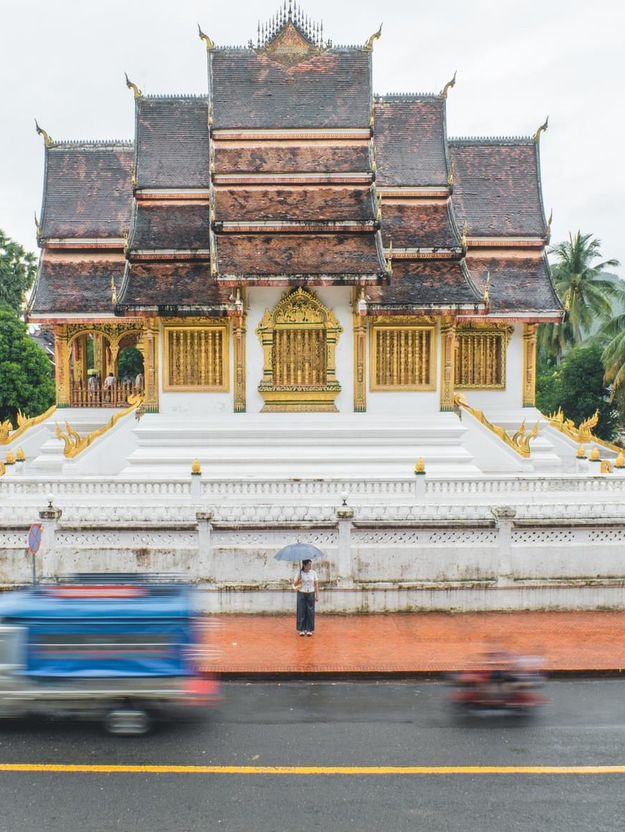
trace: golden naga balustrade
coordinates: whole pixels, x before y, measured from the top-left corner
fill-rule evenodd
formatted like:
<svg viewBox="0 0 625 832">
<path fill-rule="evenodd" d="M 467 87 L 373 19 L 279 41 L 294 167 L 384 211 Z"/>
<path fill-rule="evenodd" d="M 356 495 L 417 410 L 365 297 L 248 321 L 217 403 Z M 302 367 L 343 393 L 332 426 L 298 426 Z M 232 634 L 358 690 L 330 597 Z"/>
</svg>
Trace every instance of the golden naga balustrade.
<svg viewBox="0 0 625 832">
<path fill-rule="evenodd" d="M 582 421 L 577 427 L 571 419 L 566 418 L 561 407 L 557 412 L 545 415 L 549 425 L 579 444 L 596 444 L 614 452 L 618 455 L 623 453 L 622 447 L 594 435 L 593 430 L 598 424 L 600 419 L 600 415 L 598 410 L 590 417 Z"/>
<path fill-rule="evenodd" d="M 82 436 L 66 421 L 64 431 L 58 424 L 56 428 L 56 437 L 64 442 L 64 456 L 71 459 L 76 457 L 90 446 L 99 438 L 109 431 L 121 420 L 132 413 L 139 410 L 143 403 L 144 397 L 140 395 L 130 395 L 129 400 L 130 406 L 118 413 L 114 414 L 106 424 L 86 436 Z"/>
<path fill-rule="evenodd" d="M 53 414 L 56 409 L 55 404 L 42 414 L 30 418 L 23 415 L 19 410 L 17 414 L 17 427 L 14 431 L 10 420 L 6 420 L 0 424 L 0 445 L 7 445 L 24 434 L 29 429 L 43 422 Z"/>
<path fill-rule="evenodd" d="M 465 409 L 468 412 L 485 427 L 494 434 L 509 447 L 524 458 L 530 458 L 531 454 L 531 449 L 530 444 L 539 434 L 539 421 L 535 424 L 531 431 L 527 431 L 525 419 L 521 424 L 518 431 L 511 437 L 504 428 L 491 422 L 481 410 L 471 407 L 461 394 L 457 394 L 454 398 L 454 403 L 456 407 Z"/>
</svg>

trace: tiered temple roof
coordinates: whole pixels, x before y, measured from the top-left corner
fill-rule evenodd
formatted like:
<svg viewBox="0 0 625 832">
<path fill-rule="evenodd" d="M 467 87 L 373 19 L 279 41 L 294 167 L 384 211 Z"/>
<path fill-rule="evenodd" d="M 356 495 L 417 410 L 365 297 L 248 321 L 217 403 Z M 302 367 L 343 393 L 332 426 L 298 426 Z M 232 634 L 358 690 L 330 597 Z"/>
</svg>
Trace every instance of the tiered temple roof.
<svg viewBox="0 0 625 832">
<path fill-rule="evenodd" d="M 539 320 L 558 320 L 561 312 L 543 252 L 549 233 L 542 206 L 538 139 L 446 139 L 446 93 L 373 96 L 371 85 L 372 38 L 363 46 L 334 47 L 301 12 L 288 5 L 268 27 L 259 28 L 256 46 L 220 48 L 204 35 L 208 59 L 207 96 L 144 96 L 134 84 L 136 133 L 134 143 L 46 143 L 46 171 L 40 235 L 43 252 L 30 315 L 46 321 L 72 315 L 222 315 L 232 313 L 234 289 L 256 285 L 350 285 L 365 287 L 369 313 L 417 313 L 424 309 Z"/>
</svg>

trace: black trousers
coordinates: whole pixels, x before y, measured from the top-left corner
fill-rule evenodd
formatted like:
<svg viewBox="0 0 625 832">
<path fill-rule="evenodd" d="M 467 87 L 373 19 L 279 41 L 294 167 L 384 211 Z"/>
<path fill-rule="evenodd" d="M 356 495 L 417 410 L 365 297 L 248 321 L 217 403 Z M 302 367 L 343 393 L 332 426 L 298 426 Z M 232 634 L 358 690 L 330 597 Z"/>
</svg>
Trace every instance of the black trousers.
<svg viewBox="0 0 625 832">
<path fill-rule="evenodd" d="M 315 597 L 314 593 L 305 593 L 297 591 L 297 604 L 296 627 L 298 632 L 313 632 L 315 627 Z"/>
</svg>

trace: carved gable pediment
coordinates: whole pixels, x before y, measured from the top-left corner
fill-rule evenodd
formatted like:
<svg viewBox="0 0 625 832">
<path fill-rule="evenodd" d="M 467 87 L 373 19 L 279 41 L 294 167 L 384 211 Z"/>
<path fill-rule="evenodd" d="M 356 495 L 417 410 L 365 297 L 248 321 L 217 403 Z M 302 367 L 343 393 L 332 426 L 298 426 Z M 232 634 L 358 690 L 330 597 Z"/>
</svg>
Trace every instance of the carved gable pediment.
<svg viewBox="0 0 625 832">
<path fill-rule="evenodd" d="M 288 67 L 298 64 L 315 55 L 319 54 L 319 49 L 299 31 L 293 22 L 289 21 L 285 26 L 267 45 L 261 52 L 269 59 Z"/>
</svg>

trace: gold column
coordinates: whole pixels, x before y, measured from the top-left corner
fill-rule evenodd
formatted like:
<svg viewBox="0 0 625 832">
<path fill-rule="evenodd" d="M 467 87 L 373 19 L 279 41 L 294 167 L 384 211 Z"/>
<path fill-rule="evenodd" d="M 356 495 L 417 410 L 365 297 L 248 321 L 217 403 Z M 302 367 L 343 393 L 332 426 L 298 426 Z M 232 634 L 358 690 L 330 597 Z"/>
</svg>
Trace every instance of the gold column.
<svg viewBox="0 0 625 832">
<path fill-rule="evenodd" d="M 55 367 L 56 399 L 57 407 L 69 407 L 70 361 L 70 353 L 66 326 L 59 325 L 54 328 L 55 340 Z"/>
<path fill-rule="evenodd" d="M 447 318 L 442 320 L 441 327 L 441 378 L 440 411 L 452 411 L 454 407 L 455 358 L 456 323 L 454 319 Z"/>
<path fill-rule="evenodd" d="M 536 348 L 537 324 L 524 324 L 523 341 L 523 407 L 531 407 L 535 406 L 536 366 Z"/>
<path fill-rule="evenodd" d="M 358 314 L 354 314 L 353 321 L 354 383 L 354 412 L 366 412 L 367 407 L 366 394 L 366 337 L 367 325 L 366 318 Z"/>
<path fill-rule="evenodd" d="M 144 407 L 146 412 L 158 412 L 159 408 L 159 376 L 158 372 L 159 362 L 159 328 L 158 319 L 148 319 L 146 323 L 146 329 L 143 341 L 144 369 L 144 380 L 145 390 Z"/>
<path fill-rule="evenodd" d="M 246 339 L 245 314 L 237 315 L 233 320 L 234 344 L 234 412 L 239 413 L 246 412 Z"/>
<path fill-rule="evenodd" d="M 101 385 L 106 375 L 106 346 L 104 340 L 104 336 L 100 333 L 96 333 L 94 336 L 94 366 Z"/>
</svg>

